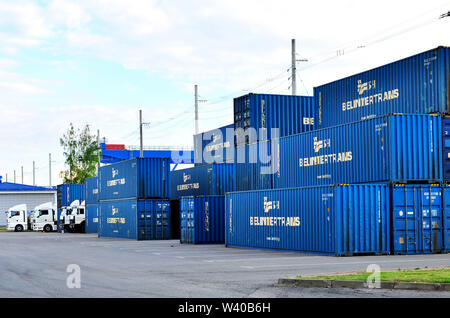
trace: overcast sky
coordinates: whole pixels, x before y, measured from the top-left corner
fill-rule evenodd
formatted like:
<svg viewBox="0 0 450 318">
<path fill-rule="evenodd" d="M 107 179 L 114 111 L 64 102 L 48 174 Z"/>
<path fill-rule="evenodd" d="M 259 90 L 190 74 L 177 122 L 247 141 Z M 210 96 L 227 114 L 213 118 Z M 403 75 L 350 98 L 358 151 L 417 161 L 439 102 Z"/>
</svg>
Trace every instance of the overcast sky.
<svg viewBox="0 0 450 318">
<path fill-rule="evenodd" d="M 296 38 L 298 56 L 309 61 L 299 63 L 298 94 L 311 95 L 315 86 L 443 45 L 450 46 L 450 18 L 438 19 L 441 14 L 450 11 L 450 1 L 433 0 L 377 1 L 346 0 L 342 1 L 224 0 L 132 0 L 54 0 L 19 1 L 0 0 L 0 174 L 12 181 L 14 168 L 20 183 L 20 168 L 24 166 L 24 183 L 32 184 L 32 160 L 36 161 L 37 171 L 36 178 L 39 185 L 48 185 L 48 153 L 53 155 L 53 186 L 61 181 L 56 175 L 64 169 L 62 151 L 58 141 L 71 121 L 79 128 L 88 123 L 96 134 L 97 128 L 109 142 L 138 145 L 138 110 L 143 109 L 145 121 L 152 123 L 145 131 L 145 146 L 192 146 L 194 85 L 198 83 L 202 102 L 200 109 L 200 130 L 206 130 L 232 123 L 232 98 L 251 92 L 289 94 L 290 39 Z M 338 49 L 345 54 L 337 56 Z"/>
</svg>

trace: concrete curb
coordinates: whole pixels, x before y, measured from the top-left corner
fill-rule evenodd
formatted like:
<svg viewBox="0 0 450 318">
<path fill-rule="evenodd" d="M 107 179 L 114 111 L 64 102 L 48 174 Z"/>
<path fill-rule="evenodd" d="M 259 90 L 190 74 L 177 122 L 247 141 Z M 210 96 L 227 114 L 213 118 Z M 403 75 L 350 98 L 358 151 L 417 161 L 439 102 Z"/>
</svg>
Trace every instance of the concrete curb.
<svg viewBox="0 0 450 318">
<path fill-rule="evenodd" d="M 367 289 L 367 283 L 364 281 L 338 280 L 304 279 L 278 279 L 277 287 L 278 286 L 310 288 L 340 288 L 363 289 Z M 381 289 L 415 290 L 424 291 L 450 291 L 450 283 L 425 283 L 403 282 L 381 282 Z"/>
</svg>

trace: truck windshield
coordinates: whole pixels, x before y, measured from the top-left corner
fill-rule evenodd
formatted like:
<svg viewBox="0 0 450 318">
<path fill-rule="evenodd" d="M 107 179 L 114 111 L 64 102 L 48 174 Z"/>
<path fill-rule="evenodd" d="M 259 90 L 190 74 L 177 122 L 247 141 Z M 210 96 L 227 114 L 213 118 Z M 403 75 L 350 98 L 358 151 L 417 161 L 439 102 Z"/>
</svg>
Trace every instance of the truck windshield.
<svg viewBox="0 0 450 318">
<path fill-rule="evenodd" d="M 49 215 L 49 211 L 47 210 L 40 210 L 39 212 L 39 216 L 45 215 Z"/>
<path fill-rule="evenodd" d="M 19 216 L 20 214 L 20 212 L 18 211 L 11 211 L 10 213 L 10 217 Z"/>
</svg>

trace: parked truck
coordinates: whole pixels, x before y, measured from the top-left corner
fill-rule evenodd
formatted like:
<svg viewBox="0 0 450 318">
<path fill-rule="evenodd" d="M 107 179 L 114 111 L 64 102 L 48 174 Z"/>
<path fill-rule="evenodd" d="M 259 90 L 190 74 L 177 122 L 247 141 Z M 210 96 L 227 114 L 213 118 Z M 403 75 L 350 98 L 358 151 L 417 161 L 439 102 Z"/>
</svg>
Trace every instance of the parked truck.
<svg viewBox="0 0 450 318">
<path fill-rule="evenodd" d="M 63 207 L 61 211 L 59 222 L 60 222 L 60 230 L 65 232 L 76 233 L 85 233 L 85 201 L 80 202 L 79 200 L 74 200 L 69 207 Z"/>
<path fill-rule="evenodd" d="M 10 231 L 20 232 L 25 231 L 32 230 L 33 213 L 27 211 L 27 204 L 21 204 L 11 207 L 7 212 L 7 221 L 6 219 L 7 226 L 7 230 Z"/>
<path fill-rule="evenodd" d="M 40 205 L 35 208 L 34 213 L 32 220 L 33 227 L 33 231 L 38 231 L 51 232 L 57 230 L 57 211 L 56 207 L 52 202 L 48 202 Z"/>
</svg>

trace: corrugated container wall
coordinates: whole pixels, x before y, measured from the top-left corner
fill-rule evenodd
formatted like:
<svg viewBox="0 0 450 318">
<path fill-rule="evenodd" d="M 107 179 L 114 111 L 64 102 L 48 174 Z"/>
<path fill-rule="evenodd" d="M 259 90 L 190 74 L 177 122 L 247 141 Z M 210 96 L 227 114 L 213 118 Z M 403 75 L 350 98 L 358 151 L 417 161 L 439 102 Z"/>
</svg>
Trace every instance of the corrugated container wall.
<svg viewBox="0 0 450 318">
<path fill-rule="evenodd" d="M 234 158 L 233 154 L 234 142 L 234 124 L 233 124 L 222 127 L 196 135 L 194 135 L 194 160 L 196 166 L 200 165 L 216 163 L 232 163 Z"/>
<path fill-rule="evenodd" d="M 248 145 L 243 144 L 236 146 L 235 159 L 236 170 L 235 185 L 235 191 L 245 191 L 271 189 L 273 188 L 273 165 L 277 164 L 277 152 L 272 149 L 272 142 L 268 141 L 264 141 Z"/>
<path fill-rule="evenodd" d="M 94 177 L 90 178 L 85 179 L 85 189 L 86 193 L 85 196 L 86 205 L 93 204 L 97 204 L 99 200 L 98 181 L 98 177 Z"/>
<path fill-rule="evenodd" d="M 62 206 L 63 207 L 70 206 L 70 205 L 73 201 L 78 200 L 81 202 L 85 200 L 85 185 L 83 184 L 63 184 L 57 186 L 57 200 L 58 210 L 60 210 Z"/>
<path fill-rule="evenodd" d="M 99 203 L 100 214 L 99 237 L 120 238 L 138 240 L 162 240 L 171 238 L 170 225 L 170 201 L 166 200 L 152 199 L 140 200 L 133 199 L 129 200 L 103 201 Z"/>
<path fill-rule="evenodd" d="M 99 216 L 98 211 L 99 213 L 99 207 L 98 203 L 96 204 L 92 204 L 86 205 L 85 210 L 85 219 L 86 217 L 85 226 L 85 232 L 88 233 L 98 233 Z"/>
<path fill-rule="evenodd" d="M 251 93 L 234 99 L 234 125 L 235 129 L 242 129 L 246 130 L 250 128 L 256 129 L 257 133 L 256 139 L 252 141 L 247 139 L 245 143 L 252 143 L 258 141 L 270 140 L 276 137 L 271 135 L 271 128 L 279 128 L 278 137 L 282 137 L 309 131 L 314 128 L 314 98 L 307 96 L 277 95 L 263 94 L 255 94 Z M 266 129 L 267 137 L 260 138 L 261 127 Z M 238 138 L 237 144 L 243 143 Z"/>
<path fill-rule="evenodd" d="M 173 171 L 170 173 L 171 185 L 171 190 L 170 199 L 178 199 L 183 196 L 219 195 L 223 195 L 227 192 L 234 191 L 234 186 L 235 164 L 224 163 L 226 164 L 216 164 L 200 166 Z"/>
<path fill-rule="evenodd" d="M 284 138 L 279 139 L 279 164 L 275 167 L 274 181 L 276 188 L 285 188 L 303 186 L 368 182 L 392 182 L 396 183 L 415 182 L 442 183 L 442 132 L 440 116 L 432 115 L 390 115 L 344 125 L 328 128 Z"/>
<path fill-rule="evenodd" d="M 202 196 L 200 197 L 183 197 L 180 199 L 181 219 L 181 243 L 198 244 L 224 244 L 224 213 L 225 205 L 224 200 L 224 196 Z"/>
<path fill-rule="evenodd" d="M 443 232 L 443 236 L 444 252 L 450 252 L 450 186 L 444 184 L 443 189 L 443 223 L 442 228 Z"/>
<path fill-rule="evenodd" d="M 450 181 L 450 117 L 443 117 L 442 124 L 443 134 L 442 132 L 443 144 L 443 174 L 444 182 L 449 183 Z"/>
<path fill-rule="evenodd" d="M 274 190 L 230 193 L 226 195 L 226 204 L 225 215 L 226 231 L 225 235 L 226 245 L 230 247 L 241 247 L 285 250 L 338 256 L 360 254 L 390 254 L 389 201 L 389 186 L 382 184 L 361 184 L 333 187 L 327 186 L 303 188 L 280 189 Z"/>
<path fill-rule="evenodd" d="M 168 198 L 169 194 L 169 177 L 170 163 L 168 158 L 137 158 L 130 160 L 124 161 L 99 168 L 99 197 L 100 201 L 107 200 L 126 199 L 137 198 L 141 199 L 148 198 Z"/>
<path fill-rule="evenodd" d="M 391 206 L 392 227 L 392 244 L 391 249 L 393 254 L 417 254 L 440 253 L 445 250 L 443 239 L 447 234 L 444 228 L 444 223 L 448 222 L 448 215 L 444 215 L 447 211 L 443 205 L 442 194 L 443 190 L 442 186 L 424 185 L 393 185 L 391 190 L 392 208 Z"/>
<path fill-rule="evenodd" d="M 434 113 L 449 113 L 450 67 L 450 47 L 440 47 L 435 49 L 419 54 L 364 72 L 339 80 L 314 88 L 315 106 L 315 127 L 318 129 L 352 122 L 391 113 L 423 114 Z"/>
</svg>

